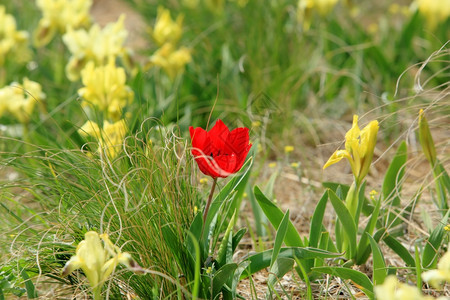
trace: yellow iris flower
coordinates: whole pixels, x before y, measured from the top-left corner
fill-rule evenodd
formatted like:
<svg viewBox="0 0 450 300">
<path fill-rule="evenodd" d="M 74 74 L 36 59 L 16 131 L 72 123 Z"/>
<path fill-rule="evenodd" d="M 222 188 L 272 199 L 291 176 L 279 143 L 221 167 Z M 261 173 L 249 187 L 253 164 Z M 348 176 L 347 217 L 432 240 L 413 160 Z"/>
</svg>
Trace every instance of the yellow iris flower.
<svg viewBox="0 0 450 300">
<path fill-rule="evenodd" d="M 124 27 L 124 20 L 125 16 L 121 15 L 116 23 L 109 23 L 102 30 L 98 24 L 94 24 L 88 31 L 81 29 L 75 30 L 69 27 L 67 31 L 63 36 L 63 42 L 65 43 L 72 55 L 66 67 L 66 74 L 70 81 L 78 81 L 81 71 L 89 61 L 93 61 L 97 65 L 107 64 L 109 60 L 114 59 L 117 57 L 127 55 L 127 50 L 124 45 L 128 33 Z"/>
<path fill-rule="evenodd" d="M 173 80 L 178 74 L 182 74 L 184 71 L 185 65 L 192 60 L 189 49 L 182 47 L 179 49 L 175 50 L 173 44 L 167 42 L 150 57 L 150 65 L 154 65 L 162 68 L 168 75 Z"/>
<path fill-rule="evenodd" d="M 307 30 L 309 29 L 314 12 L 318 12 L 322 17 L 328 14 L 334 7 L 339 0 L 299 0 L 297 7 L 297 17 L 299 22 L 303 24 L 303 28 Z"/>
<path fill-rule="evenodd" d="M 29 123 L 32 114 L 34 110 L 35 105 L 46 98 L 46 95 L 42 92 L 42 88 L 39 83 L 32 81 L 27 78 L 23 78 L 23 85 L 16 82 L 11 83 L 10 85 L 0 89 L 0 116 L 8 113 L 15 117 L 19 122 L 25 124 Z"/>
<path fill-rule="evenodd" d="M 125 69 L 115 66 L 114 61 L 111 60 L 106 66 L 95 67 L 94 62 L 89 62 L 81 72 L 82 81 L 85 86 L 78 90 L 78 93 L 83 99 L 82 105 L 94 107 L 99 110 L 106 113 L 107 117 L 112 120 L 117 120 L 121 118 L 123 108 L 133 100 L 134 94 L 130 87 L 126 86 L 126 78 Z"/>
<path fill-rule="evenodd" d="M 105 282 L 112 273 L 118 264 L 122 264 L 130 269 L 135 270 L 140 269 L 129 253 L 125 252 L 121 252 L 120 248 L 112 243 L 107 234 L 99 234 L 94 231 L 90 231 L 85 234 L 85 239 L 79 243 L 76 249 L 76 255 L 71 257 L 69 261 L 66 264 L 62 272 L 63 276 L 65 276 L 76 270 L 81 268 L 86 276 L 90 285 L 93 289 L 94 299 L 100 299 L 101 288 Z"/>
<path fill-rule="evenodd" d="M 416 4 L 419 11 L 425 18 L 428 26 L 430 29 L 434 29 L 440 24 L 446 21 L 450 16 L 450 0 L 416 0 Z"/>
<path fill-rule="evenodd" d="M 6 10 L 4 6 L 0 5 L 0 68 L 5 64 L 7 57 L 11 56 L 17 62 L 25 62 L 29 60 L 31 56 L 30 50 L 28 48 L 28 33 L 25 31 L 18 31 L 16 27 L 16 21 L 12 15 L 6 14 Z"/>
<path fill-rule="evenodd" d="M 418 288 L 398 281 L 397 277 L 393 275 L 389 275 L 385 280 L 383 284 L 374 287 L 375 294 L 377 299 L 392 300 L 443 300 L 447 298 L 445 297 L 434 298 L 431 296 L 424 296 Z"/>
<path fill-rule="evenodd" d="M 97 123 L 91 121 L 87 121 L 78 131 L 80 135 L 85 137 L 90 136 L 94 138 L 98 141 L 99 145 L 99 152 L 105 151 L 108 157 L 111 159 L 115 158 L 121 151 L 127 130 L 126 121 L 122 119 L 114 123 L 109 123 L 108 121 L 104 121 L 103 128 L 100 128 Z"/>
<path fill-rule="evenodd" d="M 440 260 L 437 266 L 437 269 L 424 272 L 422 275 L 423 280 L 429 282 L 434 288 L 439 289 L 442 287 L 440 286 L 442 282 L 450 282 L 450 251 L 447 251 L 444 255 Z"/>
<path fill-rule="evenodd" d="M 169 10 L 162 7 L 159 7 L 156 21 L 155 26 L 153 30 L 153 35 L 152 33 L 154 39 L 160 46 L 166 43 L 176 44 L 181 37 L 182 32 L 182 28 L 183 16 L 179 15 L 175 21 L 172 20 Z"/>
<path fill-rule="evenodd" d="M 57 32 L 62 33 L 66 32 L 67 27 L 70 27 L 74 29 L 89 26 L 91 22 L 89 11 L 92 5 L 92 0 L 37 0 L 36 5 L 41 11 L 43 15 L 34 34 L 34 44 L 38 47 L 44 46 L 50 42 Z"/>
<path fill-rule="evenodd" d="M 332 155 L 322 169 L 328 168 L 327 167 L 340 161 L 341 159 L 346 158 L 349 162 L 357 183 L 360 183 L 367 174 L 372 160 L 379 126 L 377 121 L 372 121 L 362 130 L 359 129 L 358 124 L 358 116 L 353 116 L 353 126 L 346 134 L 345 150 L 338 150 Z"/>
</svg>

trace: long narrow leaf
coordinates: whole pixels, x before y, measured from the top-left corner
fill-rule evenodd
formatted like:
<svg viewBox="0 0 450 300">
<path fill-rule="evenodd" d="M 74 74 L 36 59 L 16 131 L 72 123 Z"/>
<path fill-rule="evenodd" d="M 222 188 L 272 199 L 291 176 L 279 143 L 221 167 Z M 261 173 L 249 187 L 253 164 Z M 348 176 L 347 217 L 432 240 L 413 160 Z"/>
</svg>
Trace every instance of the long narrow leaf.
<svg viewBox="0 0 450 300">
<path fill-rule="evenodd" d="M 383 255 L 376 241 L 369 235 L 368 236 L 371 245 L 373 257 L 373 280 L 375 285 L 379 285 L 383 283 L 387 275 L 386 267 Z"/>
<path fill-rule="evenodd" d="M 323 226 L 323 224 L 322 224 L 328 198 L 328 194 L 325 192 L 317 204 L 314 212 L 312 218 L 310 227 L 309 246 L 312 247 L 317 247 L 319 242 L 319 238 L 320 238 Z"/>
<path fill-rule="evenodd" d="M 280 208 L 279 208 L 263 194 L 259 188 L 255 185 L 254 192 L 255 196 L 260 206 L 271 223 L 277 230 L 282 220 L 284 215 Z M 303 247 L 303 243 L 301 238 L 298 232 L 290 220 L 289 221 L 287 232 L 285 238 L 285 244 L 288 246 L 299 247 Z"/>
<path fill-rule="evenodd" d="M 354 257 L 356 250 L 356 235 L 357 237 L 356 227 L 352 217 L 350 213 L 347 209 L 345 205 L 336 195 L 332 190 L 328 190 L 329 197 L 332 204 L 341 223 L 346 234 L 343 238 L 347 238 L 348 243 L 349 247 L 349 257 Z"/>
<path fill-rule="evenodd" d="M 345 280 L 351 280 L 360 287 L 363 292 L 371 299 L 375 298 L 374 297 L 373 290 L 373 285 L 369 278 L 363 273 L 359 271 L 353 269 L 341 267 L 320 267 L 316 268 L 312 268 L 314 272 L 323 273 L 333 275 L 341 278 Z"/>
</svg>

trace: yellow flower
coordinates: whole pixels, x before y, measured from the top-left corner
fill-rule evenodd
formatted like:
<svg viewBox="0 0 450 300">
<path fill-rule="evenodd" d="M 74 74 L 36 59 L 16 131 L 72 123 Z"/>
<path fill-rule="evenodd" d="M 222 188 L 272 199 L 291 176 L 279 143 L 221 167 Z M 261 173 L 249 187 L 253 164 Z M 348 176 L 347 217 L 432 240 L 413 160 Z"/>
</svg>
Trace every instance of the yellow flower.
<svg viewBox="0 0 450 300">
<path fill-rule="evenodd" d="M 128 33 L 124 27 L 124 20 L 125 16 L 121 15 L 116 23 L 109 23 L 102 30 L 97 23 L 88 30 L 82 29 L 75 30 L 69 27 L 63 37 L 63 42 L 65 43 L 72 55 L 66 67 L 66 74 L 70 81 L 74 81 L 78 80 L 81 71 L 88 62 L 92 61 L 97 65 L 102 65 L 107 64 L 110 60 L 114 60 L 118 57 L 127 55 L 128 50 L 123 46 Z"/>
<path fill-rule="evenodd" d="M 190 52 L 186 47 L 182 47 L 176 51 L 171 43 L 166 43 L 159 49 L 150 57 L 150 65 L 154 65 L 162 68 L 172 80 L 179 74 L 182 74 L 184 71 L 185 65 L 192 60 Z"/>
<path fill-rule="evenodd" d="M 89 62 L 81 72 L 82 80 L 84 87 L 79 89 L 78 93 L 83 99 L 82 105 L 87 106 L 91 106 L 105 113 L 109 119 L 116 120 L 121 118 L 123 108 L 133 100 L 134 94 L 130 87 L 126 86 L 126 75 L 124 69 L 115 66 L 114 61 L 111 60 L 106 66 L 95 67 L 94 62 Z"/>
<path fill-rule="evenodd" d="M 422 295 L 421 291 L 417 287 L 413 286 L 403 283 L 399 282 L 396 276 L 390 274 L 385 280 L 383 284 L 374 287 L 375 293 L 377 299 L 390 300 L 425 300 L 434 299 L 433 297 L 427 296 Z"/>
<path fill-rule="evenodd" d="M 332 155 L 322 169 L 328 168 L 327 167 L 338 162 L 343 158 L 347 158 L 351 166 L 356 182 L 360 183 L 367 174 L 372 160 L 379 126 L 377 121 L 371 121 L 361 132 L 358 126 L 358 116 L 355 115 L 353 119 L 353 126 L 346 134 L 345 150 L 338 150 Z"/>
<path fill-rule="evenodd" d="M 30 121 L 30 117 L 34 110 L 36 103 L 46 98 L 46 95 L 42 91 L 41 85 L 39 83 L 32 81 L 27 78 L 23 78 L 23 84 L 21 84 L 14 82 L 0 90 L 0 116 L 5 114 L 7 112 L 13 116 L 20 122 L 24 124 L 28 123 Z"/>
<path fill-rule="evenodd" d="M 288 145 L 284 147 L 284 151 L 285 153 L 289 153 L 294 151 L 294 147 L 290 145 Z"/>
<path fill-rule="evenodd" d="M 160 46 L 168 42 L 171 43 L 176 44 L 181 37 L 182 32 L 182 28 L 183 16 L 179 15 L 175 21 L 172 20 L 169 10 L 162 7 L 158 7 L 158 12 L 155 26 L 153 30 L 153 38 Z"/>
<path fill-rule="evenodd" d="M 205 177 L 200 179 L 200 184 L 206 184 L 208 182 L 208 178 Z"/>
<path fill-rule="evenodd" d="M 319 13 L 322 17 L 328 14 L 334 7 L 339 0 L 299 0 L 297 7 L 297 18 L 300 23 L 302 23 L 305 30 L 308 30 L 310 26 L 312 17 L 314 12 Z"/>
<path fill-rule="evenodd" d="M 429 282 L 434 288 L 439 289 L 442 282 L 450 282 L 450 251 L 447 251 L 444 255 L 440 260 L 437 266 L 437 269 L 428 271 L 423 273 L 422 272 L 422 276 L 423 280 Z"/>
<path fill-rule="evenodd" d="M 371 200 L 374 200 L 376 195 L 378 195 L 378 192 L 375 190 L 373 190 L 369 193 Z"/>
<path fill-rule="evenodd" d="M 0 67 L 4 65 L 5 61 L 7 60 L 7 56 L 12 58 L 17 62 L 27 62 L 30 58 L 31 54 L 27 46 L 28 40 L 28 33 L 25 31 L 17 31 L 16 26 L 16 21 L 12 15 L 6 14 L 4 6 L 0 5 Z"/>
<path fill-rule="evenodd" d="M 86 276 L 90 285 L 93 289 L 94 295 L 94 299 L 100 299 L 100 295 L 102 286 L 120 262 L 128 268 L 134 270 L 140 269 L 129 253 L 125 252 L 121 252 L 120 248 L 113 244 L 110 240 L 107 234 L 99 234 L 93 231 L 90 231 L 85 234 L 85 239 L 79 243 L 76 249 L 76 255 L 71 257 L 70 259 L 66 264 L 62 272 L 63 276 L 66 276 L 75 270 L 81 268 Z"/>
<path fill-rule="evenodd" d="M 205 0 L 205 2 L 204 2 L 209 9 L 213 12 L 219 14 L 223 12 L 224 8 L 224 0 Z"/>
<path fill-rule="evenodd" d="M 123 143 L 127 130 L 126 121 L 122 119 L 114 123 L 109 123 L 108 121 L 104 121 L 103 128 L 100 128 L 97 123 L 91 121 L 87 121 L 78 131 L 80 135 L 85 137 L 90 136 L 94 138 L 98 141 L 99 145 L 98 151 L 101 153 L 106 152 L 107 156 L 111 159 L 115 158 L 120 152 L 122 148 Z"/>
<path fill-rule="evenodd" d="M 416 4 L 419 11 L 425 18 L 427 23 L 430 29 L 434 29 L 440 24 L 446 21 L 450 16 L 450 0 L 416 0 Z"/>
<path fill-rule="evenodd" d="M 91 22 L 91 18 L 89 14 L 90 7 L 92 6 L 92 0 L 37 0 L 36 4 L 43 14 L 42 18 L 39 22 L 38 27 L 34 33 L 34 44 L 38 47 L 44 46 L 49 43 L 57 32 L 65 34 L 67 26 L 76 29 L 77 28 L 89 26 Z"/>
<path fill-rule="evenodd" d="M 298 162 L 294 162 L 290 164 L 292 168 L 295 168 L 296 169 L 300 167 L 300 164 Z"/>
<path fill-rule="evenodd" d="M 277 166 L 276 162 L 272 162 L 268 164 L 269 168 L 275 168 Z"/>
</svg>

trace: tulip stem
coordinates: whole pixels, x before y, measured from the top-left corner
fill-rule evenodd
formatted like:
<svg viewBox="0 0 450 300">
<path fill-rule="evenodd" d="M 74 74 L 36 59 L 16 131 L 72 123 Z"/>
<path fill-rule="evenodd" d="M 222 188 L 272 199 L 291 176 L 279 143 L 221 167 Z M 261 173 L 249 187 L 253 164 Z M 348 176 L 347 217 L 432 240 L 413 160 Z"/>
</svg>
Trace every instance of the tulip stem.
<svg viewBox="0 0 450 300">
<path fill-rule="evenodd" d="M 207 201 L 203 215 L 203 224 L 207 223 L 206 222 L 207 215 L 211 204 L 212 199 L 215 189 L 217 181 L 217 178 L 214 178 L 210 193 Z"/>
</svg>

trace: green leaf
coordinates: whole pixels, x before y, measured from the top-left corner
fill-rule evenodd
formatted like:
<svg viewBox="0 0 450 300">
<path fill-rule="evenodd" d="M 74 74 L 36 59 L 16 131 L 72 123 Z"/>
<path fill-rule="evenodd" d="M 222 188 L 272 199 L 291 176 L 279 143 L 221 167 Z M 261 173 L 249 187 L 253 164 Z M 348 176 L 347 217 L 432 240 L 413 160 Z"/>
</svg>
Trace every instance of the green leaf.
<svg viewBox="0 0 450 300">
<path fill-rule="evenodd" d="M 333 182 L 323 182 L 322 184 L 325 188 L 330 189 L 333 191 L 338 195 L 338 189 L 340 189 L 342 194 L 339 198 L 345 199 L 351 186 L 347 185 Z M 368 198 L 366 197 L 365 196 L 365 201 L 363 202 L 363 206 L 361 210 L 365 216 L 369 216 L 372 212 L 373 210 L 373 206 L 368 203 L 370 203 Z"/>
<path fill-rule="evenodd" d="M 215 299 L 215 298 L 229 278 L 233 276 L 235 271 L 238 267 L 239 266 L 235 263 L 231 263 L 223 266 L 214 274 L 212 286 L 213 286 L 212 290 L 213 297 L 211 298 Z"/>
<path fill-rule="evenodd" d="M 394 252 L 398 254 L 403 261 L 410 267 L 414 267 L 416 266 L 414 258 L 412 256 L 406 248 L 394 237 L 388 234 L 383 238 L 383 240 L 389 248 L 391 248 Z"/>
<path fill-rule="evenodd" d="M 268 285 L 269 287 L 273 286 L 278 279 L 280 279 L 288 272 L 293 268 L 295 261 L 294 259 L 290 258 L 280 257 L 275 260 L 270 269 L 270 273 L 268 279 Z"/>
<path fill-rule="evenodd" d="M 375 285 L 379 285 L 383 283 L 387 275 L 385 262 L 384 259 L 383 255 L 376 241 L 371 236 L 367 234 L 371 245 L 373 257 L 373 281 Z"/>
<path fill-rule="evenodd" d="M 328 258 L 334 258 L 342 255 L 338 253 L 334 253 L 327 251 L 315 248 L 291 247 L 286 248 L 281 248 L 279 253 L 278 258 L 282 257 L 295 259 L 296 257 L 299 259 L 305 259 Z M 272 249 L 247 257 L 245 261 L 249 261 L 250 263 L 246 270 L 241 277 L 241 280 L 261 270 L 270 266 L 272 255 Z"/>
<path fill-rule="evenodd" d="M 232 241 L 232 252 L 234 253 L 235 250 L 241 240 L 247 231 L 247 229 L 246 228 L 242 228 L 235 234 L 234 235 Z"/>
<path fill-rule="evenodd" d="M 448 218 L 450 213 L 450 209 L 441 221 L 436 227 L 433 231 L 428 239 L 423 252 L 422 259 L 422 266 L 426 268 L 430 268 L 435 266 L 437 258 L 438 251 L 442 244 L 445 235 L 445 231 L 444 227 L 447 223 Z"/>
<path fill-rule="evenodd" d="M 218 212 L 223 203 L 233 194 L 237 191 L 243 192 L 250 174 L 250 170 L 252 165 L 253 159 L 249 159 L 240 170 L 246 170 L 240 175 L 232 178 L 220 191 L 215 197 L 212 201 L 210 207 L 204 226 L 203 241 L 205 249 L 208 249 L 209 242 L 214 230 Z"/>
<path fill-rule="evenodd" d="M 277 230 L 282 220 L 284 215 L 282 211 L 271 201 L 265 196 L 257 186 L 254 186 L 254 192 L 255 196 L 260 206 L 271 223 Z M 285 237 L 285 241 L 284 241 L 287 246 L 303 247 L 303 243 L 301 238 L 298 232 L 290 220 L 289 221 L 287 232 Z"/>
<path fill-rule="evenodd" d="M 319 239 L 323 230 L 323 224 L 322 224 L 327 202 L 328 200 L 328 196 L 327 192 L 325 192 L 317 204 L 311 220 L 309 240 L 309 246 L 312 247 L 317 247 L 319 242 Z"/>
<path fill-rule="evenodd" d="M 341 278 L 345 280 L 351 280 L 360 287 L 363 292 L 371 299 L 374 299 L 373 289 L 373 285 L 369 278 L 363 273 L 359 271 L 347 268 L 339 267 L 319 267 L 317 268 L 313 268 L 313 272 L 323 273 L 333 275 Z"/>
<path fill-rule="evenodd" d="M 329 199 L 333 206 L 339 219 L 346 234 L 343 238 L 347 238 L 348 243 L 349 247 L 349 257 L 354 257 L 356 250 L 356 238 L 357 236 L 356 227 L 352 217 L 342 200 L 340 200 L 332 190 L 328 190 Z"/>
<path fill-rule="evenodd" d="M 359 266 L 360 265 L 366 262 L 362 261 L 363 255 L 366 251 L 366 250 L 369 246 L 369 240 L 367 236 L 372 235 L 373 231 L 375 228 L 379 213 L 381 204 L 381 200 L 377 200 L 375 207 L 367 225 L 366 226 L 362 234 L 360 241 L 358 245 L 357 252 L 356 262 Z"/>
<path fill-rule="evenodd" d="M 289 210 L 287 210 L 278 228 L 274 243 L 270 266 L 272 267 L 274 262 L 276 261 L 281 248 L 283 242 L 285 238 L 289 222 Z"/>
<path fill-rule="evenodd" d="M 236 217 L 236 212 L 235 212 L 232 217 L 228 225 L 222 241 L 219 248 L 217 256 L 217 260 L 219 264 L 219 266 L 222 266 L 231 261 L 232 255 L 232 229 L 234 225 L 235 215 Z"/>
<path fill-rule="evenodd" d="M 21 271 L 21 277 L 23 278 L 28 299 L 31 299 L 38 298 L 38 295 L 36 291 L 35 287 L 33 283 L 29 277 L 24 267 Z"/>
<path fill-rule="evenodd" d="M 403 141 L 398 148 L 394 157 L 391 162 L 385 175 L 382 187 L 382 193 L 384 201 L 393 198 L 392 205 L 397 206 L 401 203 L 398 195 L 401 189 L 402 184 L 402 180 L 405 170 L 404 168 L 407 160 L 407 146 L 405 141 Z"/>
</svg>

